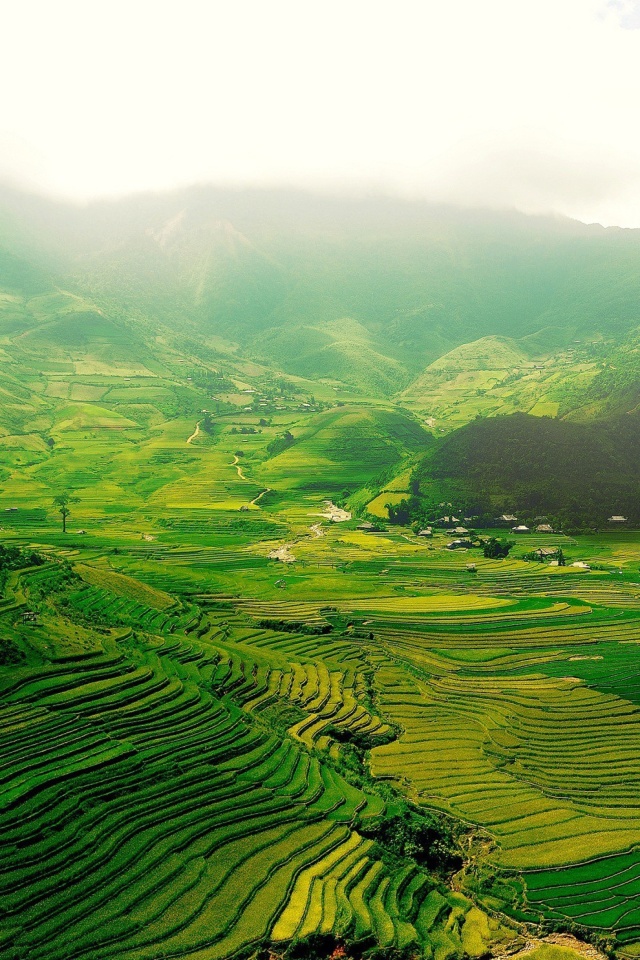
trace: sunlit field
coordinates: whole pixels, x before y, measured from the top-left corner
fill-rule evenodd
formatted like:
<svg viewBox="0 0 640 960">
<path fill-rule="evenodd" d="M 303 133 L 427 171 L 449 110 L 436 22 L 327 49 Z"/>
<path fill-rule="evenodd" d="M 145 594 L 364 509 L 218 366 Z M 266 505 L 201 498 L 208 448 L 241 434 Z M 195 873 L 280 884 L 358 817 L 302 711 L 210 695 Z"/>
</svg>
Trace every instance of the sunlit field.
<svg viewBox="0 0 640 960">
<path fill-rule="evenodd" d="M 381 504 L 404 492 L 423 430 L 416 421 L 376 402 L 315 409 L 297 385 L 268 417 L 252 402 L 248 411 L 220 397 L 205 430 L 203 401 L 194 394 L 190 410 L 168 419 L 162 407 L 190 382 L 176 373 L 107 375 L 83 370 L 40 375 L 32 416 L 47 422 L 46 438 L 7 434 L 3 446 L 2 543 L 41 553 L 45 563 L 9 573 L 0 611 L 4 662 L 2 673 L 2 955 L 8 958 L 226 957 L 261 941 L 279 944 L 321 933 L 359 939 L 371 935 L 383 948 L 417 946 L 437 959 L 503 950 L 521 938 L 524 922 L 593 931 L 633 954 L 639 940 L 640 828 L 637 759 L 640 742 L 640 680 L 636 651 L 640 637 L 639 534 L 627 531 L 591 536 L 531 535 L 503 561 L 487 560 L 476 550 L 450 551 L 444 530 L 422 539 L 409 528 L 358 529 L 357 503 L 369 504 L 369 516 L 387 518 Z M 452 886 L 412 856 L 389 855 L 375 838 L 379 823 L 407 803 L 465 825 L 468 858 Z M 561 546 L 568 560 L 564 568 L 520 559 L 535 546 Z M 74 491 L 65 534 L 53 499 L 63 489 Z M 275 455 L 268 446 L 288 429 L 297 442 Z M 352 517 L 333 522 L 331 505 Z"/>
<path fill-rule="evenodd" d="M 0 951 L 1 960 L 328 960 L 461 960 L 511 956 L 555 960 L 640 956 L 640 535 L 637 521 L 635 296 L 622 311 L 612 265 L 631 263 L 625 282 L 633 294 L 635 248 L 622 231 L 609 255 L 597 230 L 510 219 L 489 267 L 486 250 L 502 235 L 488 214 L 467 227 L 457 215 L 417 216 L 408 233 L 377 202 L 356 204 L 337 243 L 334 210 L 275 227 L 257 198 L 226 198 L 245 233 L 203 200 L 167 214 L 160 199 L 147 198 L 121 229 L 109 221 L 79 241 L 74 227 L 48 237 L 47 213 L 32 230 L 49 251 L 40 264 L 17 241 L 0 277 Z M 538 236 L 552 236 L 567 263 L 556 269 Z M 555 518 L 546 505 L 563 482 L 569 507 Z M 520 279 L 512 296 L 503 271 L 513 260 Z M 526 433 L 493 435 L 494 425 L 515 423 Z M 567 273 L 560 306 L 547 293 Z M 612 335 L 627 338 L 611 360 Z M 491 538 L 506 555 L 492 560 Z M 595 334 L 582 331 L 588 309 Z"/>
</svg>

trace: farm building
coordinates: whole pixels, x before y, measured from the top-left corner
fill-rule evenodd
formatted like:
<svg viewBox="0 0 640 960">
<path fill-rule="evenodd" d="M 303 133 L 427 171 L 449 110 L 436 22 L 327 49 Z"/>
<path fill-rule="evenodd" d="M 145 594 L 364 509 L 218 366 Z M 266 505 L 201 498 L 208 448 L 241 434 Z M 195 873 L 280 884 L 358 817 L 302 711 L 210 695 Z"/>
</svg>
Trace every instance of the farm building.
<svg viewBox="0 0 640 960">
<path fill-rule="evenodd" d="M 512 533 L 522 534 L 530 532 L 530 528 L 525 525 L 520 525 L 512 527 Z"/>
<path fill-rule="evenodd" d="M 417 536 L 422 537 L 432 537 L 433 535 L 433 531 L 432 527 L 428 527 L 423 529 L 418 532 Z"/>
<path fill-rule="evenodd" d="M 612 516 L 608 518 L 608 522 L 613 523 L 622 523 L 627 522 L 627 518 L 623 516 L 615 515 Z"/>
<path fill-rule="evenodd" d="M 551 525 L 544 523 L 540 523 L 535 528 L 536 532 L 541 533 L 553 533 L 554 531 Z"/>
<path fill-rule="evenodd" d="M 473 544 L 471 541 L 462 539 L 456 539 L 447 544 L 446 549 L 450 550 L 461 549 L 465 549 L 472 548 Z"/>
<path fill-rule="evenodd" d="M 542 560 L 547 560 L 558 557 L 559 552 L 559 548 L 539 548 L 534 551 L 538 558 Z"/>
</svg>

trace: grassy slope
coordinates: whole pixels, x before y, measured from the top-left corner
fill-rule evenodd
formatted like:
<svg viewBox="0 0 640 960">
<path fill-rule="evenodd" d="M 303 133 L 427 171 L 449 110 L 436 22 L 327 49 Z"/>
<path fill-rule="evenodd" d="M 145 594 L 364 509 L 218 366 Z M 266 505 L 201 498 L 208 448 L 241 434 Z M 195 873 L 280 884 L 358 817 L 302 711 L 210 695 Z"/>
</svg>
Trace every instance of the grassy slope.
<svg viewBox="0 0 640 960">
<path fill-rule="evenodd" d="M 370 395 L 385 391 L 414 345 L 407 295 L 385 265 L 356 283 L 347 257 L 337 286 L 315 291 L 310 352 L 274 368 L 250 362 L 219 341 L 210 348 L 178 331 L 154 330 L 138 312 L 140 267 L 170 287 L 153 242 L 131 269 L 119 306 L 104 267 L 103 226 L 78 262 L 96 297 L 69 291 L 24 264 L 4 289 L 0 324 L 2 541 L 32 546 L 75 564 L 78 582 L 57 566 L 11 579 L 0 605 L 4 647 L 19 658 L 0 667 L 4 691 L 19 677 L 35 684 L 40 709 L 16 693 L 9 705 L 33 722 L 74 714 L 46 740 L 57 749 L 41 763 L 44 820 L 60 824 L 76 855 L 56 860 L 55 838 L 6 819 L 23 849 L 38 849 L 37 878 L 10 890 L 12 912 L 1 928 L 8 957 L 34 950 L 33 956 L 156 957 L 159 950 L 224 956 L 268 931 L 346 930 L 350 910 L 360 929 L 400 944 L 416 937 L 439 958 L 501 950 L 509 934 L 461 895 L 419 884 L 412 898 L 400 882 L 405 865 L 391 867 L 355 846 L 362 781 L 329 729 L 334 724 L 370 729 L 395 721 L 402 735 L 371 753 L 372 774 L 393 778 L 414 800 L 480 826 L 459 885 L 487 904 L 531 919 L 576 920 L 622 943 L 638 941 L 636 876 L 640 818 L 635 781 L 640 699 L 633 653 L 638 640 L 637 535 L 630 532 L 587 537 L 532 536 L 504 563 L 447 551 L 444 534 L 426 544 L 402 528 L 374 534 L 322 520 L 323 499 L 349 493 L 355 506 L 406 490 L 411 466 L 430 440 L 410 414 Z M 237 835 L 223 849 L 223 786 L 212 774 L 226 765 L 233 781 L 277 791 L 277 817 L 263 794 L 254 798 L 266 846 Z M 502 370 L 540 347 L 490 339 L 441 361 L 429 376 L 477 376 L 484 363 Z M 255 266 L 245 317 L 264 299 L 266 264 L 226 227 L 215 236 L 240 267 L 226 294 L 240 291 L 247 255 Z M 140 840 L 122 847 L 119 884 L 98 816 L 117 826 L 133 814 L 118 807 L 131 794 L 139 818 L 154 801 L 152 823 L 135 822 Z M 84 655 L 116 658 L 82 709 L 94 719 L 74 727 Z M 553 568 L 520 560 L 527 548 L 552 544 L 600 569 Z M 54 784 L 60 753 L 83 742 L 73 788 Z M 193 277 L 203 311 L 219 307 L 205 254 Z M 64 537 L 51 498 L 66 487 L 78 496 Z M 287 323 L 297 323 L 309 291 L 308 278 L 287 295 Z M 325 382 L 295 377 L 290 371 L 312 369 L 326 342 L 331 337 Z M 376 326 L 395 297 L 405 306 L 391 333 Z M 297 440 L 285 453 L 269 458 L 268 444 L 287 429 Z M 13 757 L 18 784 L 31 754 L 16 742 Z M 77 675 L 56 695 L 50 677 L 69 666 Z M 22 625 L 20 603 L 40 609 L 41 626 Z M 286 543 L 297 560 L 289 566 L 267 557 Z M 262 896 L 235 913 L 239 895 L 249 895 L 260 877 Z M 477 379 L 460 393 L 467 412 L 473 409 Z M 198 844 L 201 824 L 223 857 Z M 230 335 L 239 316 L 235 307 L 220 326 Z M 247 748 L 232 754 L 238 730 L 246 730 Z M 111 262 L 115 277 L 124 254 L 114 243 Z M 309 757 L 296 765 L 271 747 Z M 381 377 L 365 394 L 370 363 Z M 211 428 L 192 435 L 210 409 Z M 224 731 L 220 757 L 211 731 Z M 613 875 L 630 880 L 611 894 Z M 335 325 L 345 315 L 359 317 L 358 324 Z M 81 825 L 75 823 L 79 795 L 84 801 Z M 430 326 L 434 342 L 450 328 Z M 337 368 L 347 383 L 326 382 Z M 359 308 L 334 313 L 347 300 Z M 129 756 L 132 741 L 144 763 Z M 593 760 L 585 770 L 585 741 Z M 412 314 L 419 328 L 427 313 Z"/>
<path fill-rule="evenodd" d="M 310 491 L 321 491 L 326 494 L 339 495 L 344 491 L 352 492 L 369 485 L 398 467 L 406 457 L 424 449 L 430 442 L 428 434 L 413 420 L 394 410 L 356 405 L 337 408 L 314 417 L 293 433 L 297 440 L 289 449 L 270 459 L 261 467 L 260 474 L 269 485 L 284 480 L 287 487 Z"/>
<path fill-rule="evenodd" d="M 161 197 L 146 197 L 82 209 L 68 208 L 4 191 L 0 197 L 0 245 L 28 278 L 15 280 L 37 285 L 53 272 L 69 287 L 135 319 L 136 325 L 162 321 L 172 334 L 239 344 L 242 350 L 303 376 L 318 372 L 388 396 L 452 348 L 488 337 L 515 338 L 528 356 L 548 356 L 581 341 L 621 335 L 637 326 L 639 244 L 636 233 L 507 214 L 472 213 L 388 200 L 347 201 L 284 193 L 219 191 L 204 188 Z"/>
</svg>

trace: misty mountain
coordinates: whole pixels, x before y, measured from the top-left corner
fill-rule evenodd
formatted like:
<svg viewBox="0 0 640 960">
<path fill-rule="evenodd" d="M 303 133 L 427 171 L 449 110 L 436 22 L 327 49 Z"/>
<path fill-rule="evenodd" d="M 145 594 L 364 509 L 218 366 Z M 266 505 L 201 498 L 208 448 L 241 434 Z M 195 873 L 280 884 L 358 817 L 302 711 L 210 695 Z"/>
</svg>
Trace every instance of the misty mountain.
<svg viewBox="0 0 640 960">
<path fill-rule="evenodd" d="M 640 231 L 590 226 L 565 219 L 459 209 L 400 199 L 323 197 L 287 191 L 196 189 L 76 206 L 5 190 L 0 191 L 0 285 L 28 296 L 63 288 L 152 331 L 158 327 L 225 350 L 225 344 L 290 373 L 339 379 L 384 395 L 406 386 L 440 356 L 466 343 L 489 336 L 512 337 L 524 354 L 538 357 L 573 342 L 626 337 L 640 324 Z"/>
</svg>

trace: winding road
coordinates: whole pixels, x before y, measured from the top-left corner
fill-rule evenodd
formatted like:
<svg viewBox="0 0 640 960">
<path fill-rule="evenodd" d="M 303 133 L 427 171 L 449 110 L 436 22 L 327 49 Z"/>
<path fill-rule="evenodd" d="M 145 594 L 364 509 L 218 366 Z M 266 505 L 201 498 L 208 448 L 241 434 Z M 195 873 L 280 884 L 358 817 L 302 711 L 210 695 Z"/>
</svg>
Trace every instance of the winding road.
<svg viewBox="0 0 640 960">
<path fill-rule="evenodd" d="M 196 425 L 195 429 L 191 436 L 187 439 L 186 443 L 190 445 L 192 441 L 199 436 L 200 432 L 200 422 L 202 421 L 198 421 Z"/>
<path fill-rule="evenodd" d="M 248 478 L 244 474 L 241 467 L 239 465 L 239 459 L 237 455 L 234 455 L 233 461 L 231 465 L 235 467 L 237 471 L 238 476 L 241 480 L 249 482 Z"/>
</svg>

